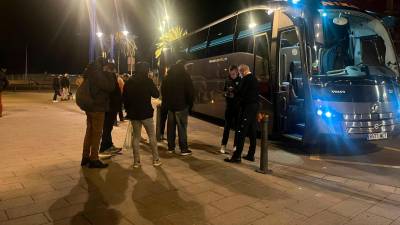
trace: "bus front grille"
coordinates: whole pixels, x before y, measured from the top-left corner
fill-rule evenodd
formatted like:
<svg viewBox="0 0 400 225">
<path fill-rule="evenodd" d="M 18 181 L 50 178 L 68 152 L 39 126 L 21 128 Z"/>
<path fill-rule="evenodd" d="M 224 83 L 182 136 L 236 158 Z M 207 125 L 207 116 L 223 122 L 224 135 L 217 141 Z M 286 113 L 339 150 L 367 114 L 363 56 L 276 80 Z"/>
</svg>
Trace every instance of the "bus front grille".
<svg viewBox="0 0 400 225">
<path fill-rule="evenodd" d="M 352 134 L 363 134 L 374 133 L 387 132 L 391 132 L 395 130 L 396 120 L 393 113 L 378 113 L 374 114 L 343 114 L 344 123 L 347 133 Z"/>
</svg>

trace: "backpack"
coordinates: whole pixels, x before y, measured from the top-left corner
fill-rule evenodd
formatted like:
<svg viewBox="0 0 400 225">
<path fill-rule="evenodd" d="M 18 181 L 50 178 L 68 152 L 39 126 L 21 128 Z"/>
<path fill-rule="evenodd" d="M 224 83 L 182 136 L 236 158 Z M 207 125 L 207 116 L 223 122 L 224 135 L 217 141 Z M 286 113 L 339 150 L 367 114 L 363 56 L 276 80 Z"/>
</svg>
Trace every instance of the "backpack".
<svg viewBox="0 0 400 225">
<path fill-rule="evenodd" d="M 82 83 L 78 88 L 76 94 L 76 103 L 80 108 L 81 110 L 86 111 L 90 111 L 94 104 L 94 100 L 91 93 L 90 87 L 90 83 L 87 77 L 86 79 L 84 79 Z"/>
</svg>

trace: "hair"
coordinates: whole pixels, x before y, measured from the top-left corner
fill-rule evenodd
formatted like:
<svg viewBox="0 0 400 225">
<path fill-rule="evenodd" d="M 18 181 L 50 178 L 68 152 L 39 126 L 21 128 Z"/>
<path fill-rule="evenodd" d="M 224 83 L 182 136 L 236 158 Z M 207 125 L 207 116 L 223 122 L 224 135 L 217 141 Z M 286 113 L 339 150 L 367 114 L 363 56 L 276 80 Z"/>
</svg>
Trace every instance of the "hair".
<svg viewBox="0 0 400 225">
<path fill-rule="evenodd" d="M 111 70 L 117 69 L 116 68 L 116 67 L 114 63 L 107 62 L 104 66 Z"/>
<path fill-rule="evenodd" d="M 246 71 L 250 71 L 250 70 L 249 66 L 245 64 L 241 64 L 239 67 L 240 70 L 242 68 Z"/>
<path fill-rule="evenodd" d="M 229 67 L 229 71 L 238 70 L 238 66 L 236 65 L 230 65 Z"/>
<path fill-rule="evenodd" d="M 148 62 L 141 61 L 136 64 L 136 76 L 145 76 L 147 77 L 150 70 L 150 67 Z"/>
</svg>

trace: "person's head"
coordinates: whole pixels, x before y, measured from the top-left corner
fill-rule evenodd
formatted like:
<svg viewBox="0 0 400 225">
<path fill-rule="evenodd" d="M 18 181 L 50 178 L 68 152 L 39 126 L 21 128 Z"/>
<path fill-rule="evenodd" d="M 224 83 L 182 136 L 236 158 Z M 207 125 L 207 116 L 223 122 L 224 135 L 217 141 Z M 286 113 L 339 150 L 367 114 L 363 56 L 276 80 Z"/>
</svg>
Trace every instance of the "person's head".
<svg viewBox="0 0 400 225">
<path fill-rule="evenodd" d="M 103 67 L 103 71 L 114 73 L 116 72 L 116 68 L 114 63 L 106 63 Z"/>
<path fill-rule="evenodd" d="M 239 67 L 239 73 L 244 77 L 250 74 L 251 73 L 250 70 L 249 66 L 244 64 L 241 64 Z"/>
<path fill-rule="evenodd" d="M 238 76 L 239 70 L 238 72 L 238 67 L 235 65 L 231 65 L 229 68 L 229 77 L 232 79 L 236 79 Z"/>
<path fill-rule="evenodd" d="M 138 62 L 136 65 L 136 76 L 139 77 L 148 77 L 148 76 L 150 69 L 149 63 L 145 62 Z"/>
</svg>

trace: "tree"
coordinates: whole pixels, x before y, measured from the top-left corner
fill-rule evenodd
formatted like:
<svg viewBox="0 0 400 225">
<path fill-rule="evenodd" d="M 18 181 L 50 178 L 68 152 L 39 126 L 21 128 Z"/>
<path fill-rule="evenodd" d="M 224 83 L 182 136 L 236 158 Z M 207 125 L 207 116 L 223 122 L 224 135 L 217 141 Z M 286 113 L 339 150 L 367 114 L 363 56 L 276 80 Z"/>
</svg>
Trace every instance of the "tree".
<svg viewBox="0 0 400 225">
<path fill-rule="evenodd" d="M 168 48 L 169 44 L 174 41 L 183 37 L 187 34 L 187 31 L 183 30 L 184 29 L 179 26 L 176 26 L 165 32 L 161 35 L 157 44 L 156 43 L 156 48 L 155 55 L 156 59 L 159 59 L 163 50 L 163 49 Z"/>
</svg>

